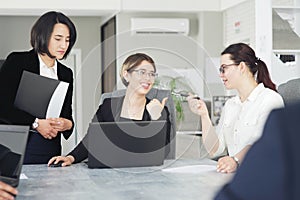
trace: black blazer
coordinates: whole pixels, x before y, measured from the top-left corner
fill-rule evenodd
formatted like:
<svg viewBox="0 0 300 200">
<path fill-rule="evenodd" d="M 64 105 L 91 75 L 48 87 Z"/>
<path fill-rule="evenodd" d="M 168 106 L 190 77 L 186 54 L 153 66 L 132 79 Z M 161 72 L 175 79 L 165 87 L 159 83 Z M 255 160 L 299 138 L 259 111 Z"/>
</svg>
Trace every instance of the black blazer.
<svg viewBox="0 0 300 200">
<path fill-rule="evenodd" d="M 223 187 L 216 197 L 217 200 L 236 200 L 240 199 L 247 200 L 265 200 L 269 199 L 284 200 L 296 200 L 300 199 L 300 171 L 300 158 L 299 154 L 300 150 L 299 118 L 300 108 L 300 104 L 272 111 L 266 123 L 262 137 L 255 143 L 249 151 L 233 179 L 230 183 Z"/>
<path fill-rule="evenodd" d="M 36 117 L 26 112 L 14 107 L 14 102 L 19 83 L 24 70 L 37 74 L 40 74 L 38 54 L 32 50 L 28 52 L 14 52 L 9 55 L 3 65 L 0 72 L 0 118 L 4 121 L 8 122 L 11 124 L 31 126 Z M 51 140 L 45 139 L 39 134 L 35 132 L 30 132 L 28 140 L 24 162 L 29 164 L 42 163 L 47 163 L 52 156 L 61 154 L 61 136 L 60 134 L 55 138 Z M 72 114 L 72 104 L 73 82 L 73 75 L 72 70 L 57 61 L 57 71 L 58 79 L 69 83 L 69 86 L 60 116 L 61 117 L 71 120 L 73 123 Z M 72 129 L 65 131 L 62 133 L 66 139 L 69 138 L 73 130 L 73 126 Z"/>
<path fill-rule="evenodd" d="M 111 122 L 115 121 L 130 120 L 128 119 L 124 119 L 120 118 L 124 96 L 123 97 L 109 98 L 105 99 L 102 105 L 100 105 L 97 111 L 92 120 L 92 122 Z M 87 150 L 88 142 L 88 138 L 89 137 L 85 136 L 80 143 L 76 146 L 74 150 L 67 155 L 72 155 L 75 159 L 75 163 L 81 162 L 82 161 L 88 157 L 88 148 Z M 167 139 L 166 143 L 169 144 L 170 140 L 170 125 L 171 127 L 169 116 L 169 112 L 167 108 L 168 107 L 164 107 L 162 114 L 159 120 L 166 120 L 167 122 Z M 151 121 L 151 118 L 145 106 L 142 121 Z M 165 155 L 167 156 L 169 152 L 169 149 L 166 149 Z M 146 100 L 146 106 L 150 101 L 147 97 Z"/>
</svg>

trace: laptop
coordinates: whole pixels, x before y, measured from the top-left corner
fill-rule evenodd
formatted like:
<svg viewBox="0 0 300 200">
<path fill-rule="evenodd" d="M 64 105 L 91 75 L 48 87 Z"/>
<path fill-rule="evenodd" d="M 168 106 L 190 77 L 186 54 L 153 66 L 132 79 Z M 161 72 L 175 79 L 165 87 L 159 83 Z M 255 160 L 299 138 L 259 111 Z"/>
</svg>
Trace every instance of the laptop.
<svg viewBox="0 0 300 200">
<path fill-rule="evenodd" d="M 29 130 L 29 126 L 9 125 L 0 125 L 0 181 L 4 182 L 14 187 L 17 187 L 19 183 L 19 179 L 21 172 L 24 157 L 27 141 Z"/>
<path fill-rule="evenodd" d="M 165 154 L 165 148 L 167 133 L 167 123 L 164 119 L 160 121 L 143 121 L 109 122 L 94 122 L 89 124 L 88 135 L 88 168 L 112 168 L 133 167 L 156 166 L 163 165 Z"/>
</svg>

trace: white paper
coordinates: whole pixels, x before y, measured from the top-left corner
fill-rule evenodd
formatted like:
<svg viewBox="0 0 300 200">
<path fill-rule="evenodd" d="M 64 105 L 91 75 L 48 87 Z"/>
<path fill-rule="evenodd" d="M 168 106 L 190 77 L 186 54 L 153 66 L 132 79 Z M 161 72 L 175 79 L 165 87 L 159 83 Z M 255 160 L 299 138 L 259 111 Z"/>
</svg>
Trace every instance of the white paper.
<svg viewBox="0 0 300 200">
<path fill-rule="evenodd" d="M 200 173 L 216 171 L 216 166 L 214 165 L 192 165 L 190 166 L 177 167 L 171 168 L 166 168 L 161 171 L 165 172 L 180 173 Z"/>
<path fill-rule="evenodd" d="M 68 89 L 69 83 L 63 82 L 61 81 L 54 92 L 50 101 L 48 107 L 46 115 L 46 118 L 58 118 L 60 115 L 61 110 L 63 105 L 66 94 Z"/>
<path fill-rule="evenodd" d="M 23 173 L 20 174 L 20 179 L 28 179 L 28 177 Z"/>
</svg>

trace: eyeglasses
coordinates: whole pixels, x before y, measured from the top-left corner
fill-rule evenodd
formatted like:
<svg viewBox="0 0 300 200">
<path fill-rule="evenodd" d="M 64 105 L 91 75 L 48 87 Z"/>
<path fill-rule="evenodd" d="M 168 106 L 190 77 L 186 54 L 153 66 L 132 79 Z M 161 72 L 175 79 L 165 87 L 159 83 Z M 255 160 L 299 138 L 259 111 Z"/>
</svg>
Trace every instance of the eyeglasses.
<svg viewBox="0 0 300 200">
<path fill-rule="evenodd" d="M 240 65 L 237 63 L 232 63 L 234 64 L 229 64 L 225 65 L 227 64 L 222 64 L 219 68 L 219 72 L 223 74 L 225 73 L 225 69 L 230 66 L 236 65 Z"/>
<path fill-rule="evenodd" d="M 138 73 L 136 74 L 140 77 L 147 77 L 151 80 L 154 80 L 158 75 L 159 74 L 152 72 L 148 72 L 147 74 L 147 71 L 143 69 L 138 69 L 140 70 L 130 70 L 127 72 L 131 72 L 133 71 Z"/>
</svg>

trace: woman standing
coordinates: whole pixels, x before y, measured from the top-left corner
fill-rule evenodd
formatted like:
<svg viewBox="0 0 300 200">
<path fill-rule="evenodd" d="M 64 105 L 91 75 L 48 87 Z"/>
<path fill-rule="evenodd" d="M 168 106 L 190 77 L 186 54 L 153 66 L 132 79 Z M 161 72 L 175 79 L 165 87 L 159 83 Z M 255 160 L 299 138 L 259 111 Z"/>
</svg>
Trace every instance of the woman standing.
<svg viewBox="0 0 300 200">
<path fill-rule="evenodd" d="M 230 99 L 225 103 L 218 126 L 215 130 L 209 117 L 208 111 L 205 104 L 202 100 L 197 100 L 190 96 L 188 98 L 190 109 L 201 117 L 202 127 L 202 135 L 204 146 L 211 156 L 215 157 L 227 150 L 228 156 L 221 157 L 218 161 L 217 171 L 227 173 L 235 171 L 241 162 L 251 145 L 261 136 L 265 122 L 269 114 L 272 109 L 284 106 L 283 99 L 276 91 L 275 84 L 271 81 L 267 67 L 263 61 L 256 57 L 254 50 L 244 43 L 239 43 L 228 46 L 221 54 L 220 76 L 226 89 L 237 89 L 238 95 Z"/>
<path fill-rule="evenodd" d="M 76 40 L 76 30 L 74 25 L 70 19 L 60 12 L 51 11 L 46 13 L 39 18 L 33 26 L 31 30 L 31 41 L 32 50 L 25 52 L 13 52 L 8 56 L 1 69 L 0 74 L 0 117 L 11 124 L 23 125 L 27 125 L 31 127 L 31 132 L 30 132 L 24 160 L 24 164 L 33 164 L 46 163 L 54 155 L 61 154 L 61 132 L 66 139 L 70 136 L 73 130 L 72 108 L 73 74 L 71 70 L 57 60 L 65 59 L 70 52 Z M 59 118 L 44 119 L 40 119 L 14 106 L 14 101 L 23 71 L 28 71 L 37 74 L 69 83 L 68 89 Z"/>
</svg>

